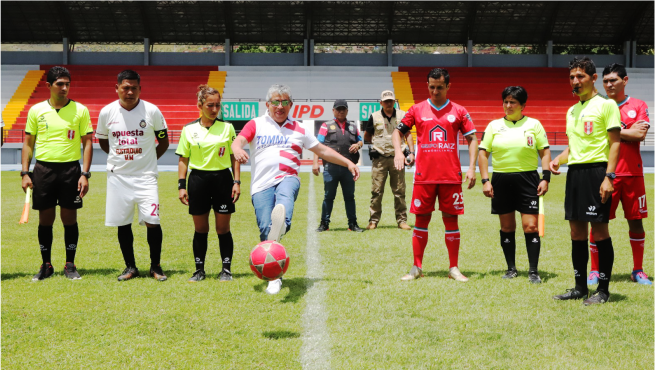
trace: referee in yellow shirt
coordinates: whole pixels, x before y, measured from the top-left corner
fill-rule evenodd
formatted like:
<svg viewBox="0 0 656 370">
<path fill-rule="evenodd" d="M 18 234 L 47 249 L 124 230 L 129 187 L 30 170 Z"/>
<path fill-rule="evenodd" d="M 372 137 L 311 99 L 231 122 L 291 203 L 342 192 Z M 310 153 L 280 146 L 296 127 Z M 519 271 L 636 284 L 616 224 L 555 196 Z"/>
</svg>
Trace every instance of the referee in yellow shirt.
<svg viewBox="0 0 656 370">
<path fill-rule="evenodd" d="M 614 258 L 613 244 L 608 231 L 608 226 L 616 167 L 619 155 L 621 122 L 620 113 L 616 102 L 598 94 L 594 86 L 597 77 L 595 63 L 587 57 L 571 60 L 569 67 L 570 71 L 569 78 L 573 93 L 581 100 L 568 110 L 566 118 L 567 123 L 566 132 L 569 141 L 568 148 L 550 163 L 551 170 L 557 175 L 560 164 L 568 163 L 565 202 L 565 217 L 570 223 L 572 246 L 572 259 L 576 284 L 574 288 L 561 295 L 553 296 L 555 300 L 585 299 L 585 305 L 606 303 L 610 298 L 609 286 Z M 587 283 L 588 245 L 588 222 L 597 245 L 599 260 L 599 284 L 596 292 L 588 299 Z"/>
<path fill-rule="evenodd" d="M 179 198 L 182 203 L 189 206 L 189 212 L 193 218 L 195 229 L 193 248 L 196 270 L 188 282 L 198 282 L 205 279 L 205 259 L 208 246 L 209 220 L 209 212 L 214 207 L 216 228 L 222 260 L 222 270 L 219 275 L 219 281 L 232 281 L 231 264 L 233 252 L 233 239 L 230 230 L 230 215 L 235 212 L 235 203 L 240 197 L 240 166 L 232 154 L 231 145 L 236 135 L 232 124 L 218 120 L 217 117 L 221 109 L 221 96 L 217 90 L 207 85 L 200 85 L 197 93 L 198 107 L 201 111 L 201 117 L 185 126 L 182 131 L 176 154 L 180 156 L 179 161 Z M 188 168 L 191 168 L 188 185 L 189 192 L 186 188 L 186 179 Z"/>
<path fill-rule="evenodd" d="M 505 117 L 488 123 L 479 147 L 479 167 L 485 196 L 492 198 L 492 213 L 500 216 L 500 241 L 508 267 L 502 278 L 511 279 L 518 275 L 515 263 L 515 231 L 516 227 L 515 211 L 520 211 L 529 262 L 529 281 L 535 284 L 542 283 L 538 271 L 538 264 L 541 242 L 538 232 L 538 205 L 539 197 L 547 193 L 550 179 L 549 163 L 551 158 L 548 140 L 543 127 L 539 121 L 522 115 L 529 95 L 522 86 L 508 86 L 502 93 L 503 106 Z M 488 175 L 488 159 L 491 153 L 493 156 L 492 161 L 494 173 L 491 182 Z M 536 167 L 539 156 L 543 170 L 543 178 L 540 180 Z"/>
<path fill-rule="evenodd" d="M 74 263 L 79 236 L 77 220 L 77 210 L 83 207 L 82 199 L 89 189 L 88 179 L 91 175 L 89 171 L 92 160 L 92 136 L 93 130 L 88 109 L 67 97 L 70 88 L 71 76 L 66 68 L 55 66 L 48 71 L 46 85 L 50 92 L 50 98 L 43 102 L 36 104 L 29 110 L 22 153 L 22 187 L 24 191 L 29 187 L 33 189 L 33 209 L 39 211 L 38 237 L 43 263 L 32 281 L 41 281 L 53 275 L 54 269 L 51 263 L 51 248 L 53 240 L 53 225 L 56 215 L 55 206 L 60 205 L 60 215 L 64 228 L 64 239 L 66 250 L 66 263 L 63 271 L 67 278 L 75 280 L 81 278 Z M 29 172 L 29 167 L 36 146 L 36 162 L 33 173 Z M 82 156 L 79 148 L 83 144 L 83 171 L 81 171 L 79 161 Z"/>
</svg>

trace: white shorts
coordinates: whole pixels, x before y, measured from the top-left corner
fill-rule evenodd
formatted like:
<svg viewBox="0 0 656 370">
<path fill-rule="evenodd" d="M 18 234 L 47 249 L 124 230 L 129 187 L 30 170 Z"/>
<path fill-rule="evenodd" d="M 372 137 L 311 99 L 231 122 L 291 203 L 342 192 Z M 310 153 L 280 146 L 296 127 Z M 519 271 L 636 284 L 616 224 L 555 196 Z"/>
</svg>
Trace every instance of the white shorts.
<svg viewBox="0 0 656 370">
<path fill-rule="evenodd" d="M 133 223 L 135 205 L 137 205 L 139 212 L 139 225 L 145 225 L 145 223 L 154 224 L 160 224 L 159 209 L 159 201 L 157 177 L 151 175 L 143 176 L 134 176 L 115 174 L 108 172 L 107 177 L 106 202 L 106 226 L 121 226 Z"/>
</svg>

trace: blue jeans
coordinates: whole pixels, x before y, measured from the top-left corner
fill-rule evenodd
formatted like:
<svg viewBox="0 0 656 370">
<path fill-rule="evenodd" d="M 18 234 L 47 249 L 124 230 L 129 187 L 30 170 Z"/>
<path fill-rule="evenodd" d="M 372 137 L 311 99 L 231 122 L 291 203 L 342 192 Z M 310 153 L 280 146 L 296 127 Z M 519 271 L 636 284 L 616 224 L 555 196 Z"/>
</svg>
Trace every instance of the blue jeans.
<svg viewBox="0 0 656 370">
<path fill-rule="evenodd" d="M 355 190 L 355 182 L 352 173 L 345 167 L 327 162 L 324 166 L 323 178 L 324 176 L 324 200 L 322 206 L 322 212 L 321 221 L 327 224 L 330 222 L 330 217 L 332 212 L 334 201 L 337 192 L 337 188 L 341 183 L 343 197 L 345 202 L 345 208 L 349 225 L 357 223 L 355 198 L 354 194 Z"/>
<path fill-rule="evenodd" d="M 300 179 L 292 176 L 287 176 L 278 184 L 252 195 L 252 203 L 255 210 L 257 223 L 260 231 L 260 241 L 266 241 L 271 225 L 271 213 L 276 204 L 284 204 L 286 213 L 285 216 L 286 227 L 286 231 L 289 231 L 291 227 L 291 221 L 293 213 L 294 203 L 298 195 L 300 187 Z"/>
</svg>

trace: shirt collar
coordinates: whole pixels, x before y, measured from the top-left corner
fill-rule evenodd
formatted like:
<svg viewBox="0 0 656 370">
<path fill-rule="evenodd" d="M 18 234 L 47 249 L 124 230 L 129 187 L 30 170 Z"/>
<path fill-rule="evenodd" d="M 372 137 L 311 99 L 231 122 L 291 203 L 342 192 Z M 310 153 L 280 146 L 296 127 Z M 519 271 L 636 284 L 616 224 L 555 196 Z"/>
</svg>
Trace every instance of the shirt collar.
<svg viewBox="0 0 656 370">
<path fill-rule="evenodd" d="M 441 107 L 437 107 L 435 104 L 434 105 L 430 99 L 427 99 L 428 102 L 432 108 L 438 111 L 442 110 L 445 107 L 450 103 L 450 100 L 448 98 L 446 101 Z"/>
<path fill-rule="evenodd" d="M 618 107 L 621 106 L 629 101 L 630 97 L 630 96 L 627 95 L 625 99 L 622 102 L 618 103 Z"/>
<path fill-rule="evenodd" d="M 383 108 L 381 108 L 381 113 L 383 116 L 384 117 L 388 118 L 388 120 L 391 120 L 395 115 L 396 117 L 396 110 L 397 109 L 393 108 L 393 112 L 391 116 L 387 116 L 385 113 Z"/>
<path fill-rule="evenodd" d="M 280 127 L 281 128 L 288 124 L 293 125 L 293 120 L 289 118 L 289 115 L 286 119 L 285 122 L 281 125 L 273 119 L 270 115 L 268 111 L 267 111 L 265 115 L 268 121 Z"/>
</svg>

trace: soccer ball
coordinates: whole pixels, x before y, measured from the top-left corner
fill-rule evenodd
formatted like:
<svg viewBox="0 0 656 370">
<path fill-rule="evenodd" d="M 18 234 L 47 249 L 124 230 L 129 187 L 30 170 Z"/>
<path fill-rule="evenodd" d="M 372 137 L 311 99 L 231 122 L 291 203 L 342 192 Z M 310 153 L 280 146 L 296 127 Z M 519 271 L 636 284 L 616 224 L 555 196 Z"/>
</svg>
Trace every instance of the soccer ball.
<svg viewBox="0 0 656 370">
<path fill-rule="evenodd" d="M 289 266 L 290 259 L 283 245 L 274 241 L 263 241 L 256 246 L 251 252 L 250 257 L 250 267 L 257 277 L 264 280 L 271 281 L 281 278 L 287 270 Z"/>
</svg>

